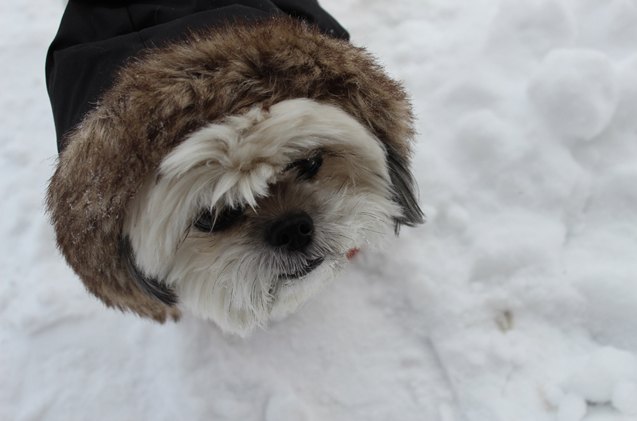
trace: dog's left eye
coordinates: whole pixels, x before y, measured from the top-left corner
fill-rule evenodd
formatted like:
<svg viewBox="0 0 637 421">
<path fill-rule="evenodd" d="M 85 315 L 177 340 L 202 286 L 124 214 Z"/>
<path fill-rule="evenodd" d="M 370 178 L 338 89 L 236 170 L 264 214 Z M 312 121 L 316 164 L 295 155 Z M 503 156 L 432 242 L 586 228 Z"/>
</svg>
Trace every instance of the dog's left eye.
<svg viewBox="0 0 637 421">
<path fill-rule="evenodd" d="M 304 180 L 309 180 L 313 178 L 318 172 L 323 162 L 323 158 L 321 155 L 317 155 L 310 158 L 306 159 L 299 160 L 294 162 L 291 166 L 297 169 L 298 173 L 298 178 Z"/>
<path fill-rule="evenodd" d="M 227 208 L 222 211 L 215 218 L 215 214 L 210 210 L 203 210 L 194 223 L 194 227 L 203 232 L 221 232 L 231 227 L 242 220 L 244 217 L 244 212 L 243 208 Z"/>
</svg>

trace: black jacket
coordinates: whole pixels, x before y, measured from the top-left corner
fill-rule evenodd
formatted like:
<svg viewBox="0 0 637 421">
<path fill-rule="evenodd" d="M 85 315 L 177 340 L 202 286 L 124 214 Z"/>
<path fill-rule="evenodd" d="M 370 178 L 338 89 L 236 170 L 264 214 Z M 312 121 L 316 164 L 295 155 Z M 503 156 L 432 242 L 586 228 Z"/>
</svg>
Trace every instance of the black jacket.
<svg viewBox="0 0 637 421">
<path fill-rule="evenodd" d="M 145 49 L 184 39 L 192 31 L 196 32 L 230 22 L 258 20 L 282 14 L 287 14 L 318 26 L 322 32 L 335 37 L 348 40 L 349 35 L 332 17 L 321 8 L 316 0 L 83 0 L 69 0 L 57 34 L 48 51 L 46 62 L 46 73 L 47 87 L 52 106 L 58 142 L 58 151 L 62 151 L 64 135 L 81 121 L 83 117 L 98 101 L 102 93 L 112 85 L 118 69 Z"/>
</svg>

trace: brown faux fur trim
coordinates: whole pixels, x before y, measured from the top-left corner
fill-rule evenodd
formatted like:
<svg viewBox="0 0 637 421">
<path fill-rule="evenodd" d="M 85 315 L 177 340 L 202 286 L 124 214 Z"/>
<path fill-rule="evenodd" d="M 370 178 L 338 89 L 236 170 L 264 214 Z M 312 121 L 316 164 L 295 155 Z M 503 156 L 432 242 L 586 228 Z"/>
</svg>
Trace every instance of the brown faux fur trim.
<svg viewBox="0 0 637 421">
<path fill-rule="evenodd" d="M 365 51 L 348 43 L 322 35 L 318 31 L 292 19 L 278 18 L 258 23 L 231 26 L 192 36 L 188 41 L 148 52 L 121 71 L 115 84 L 69 136 L 49 186 L 47 204 L 56 231 L 59 248 L 89 290 L 108 305 L 161 321 L 179 316 L 179 311 L 146 294 L 130 277 L 120 254 L 122 227 L 127 206 L 146 178 L 155 172 L 163 158 L 191 132 L 209 123 L 243 111 L 256 104 L 271 105 L 287 99 L 308 98 L 338 106 L 352 115 L 408 162 L 413 133 L 411 108 L 401 86 L 389 78 Z"/>
</svg>

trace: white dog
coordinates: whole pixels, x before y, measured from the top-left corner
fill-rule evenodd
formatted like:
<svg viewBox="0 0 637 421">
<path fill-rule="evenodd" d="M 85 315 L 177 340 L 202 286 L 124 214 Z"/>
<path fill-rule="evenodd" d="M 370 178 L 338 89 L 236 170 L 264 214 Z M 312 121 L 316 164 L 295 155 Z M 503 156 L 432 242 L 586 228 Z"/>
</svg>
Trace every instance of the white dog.
<svg viewBox="0 0 637 421">
<path fill-rule="evenodd" d="M 412 131 L 410 106 L 400 85 L 388 78 L 364 51 L 295 19 L 278 17 L 250 23 L 227 25 L 144 54 L 121 69 L 114 83 L 66 137 L 62 154 L 49 188 L 48 204 L 62 252 L 89 289 L 107 304 L 162 321 L 185 308 L 218 324 L 225 331 L 246 336 L 253 328 L 290 313 L 330 280 L 358 249 L 398 230 L 398 226 L 422 223 L 422 215 L 414 196 L 412 178 L 408 169 Z"/>
</svg>

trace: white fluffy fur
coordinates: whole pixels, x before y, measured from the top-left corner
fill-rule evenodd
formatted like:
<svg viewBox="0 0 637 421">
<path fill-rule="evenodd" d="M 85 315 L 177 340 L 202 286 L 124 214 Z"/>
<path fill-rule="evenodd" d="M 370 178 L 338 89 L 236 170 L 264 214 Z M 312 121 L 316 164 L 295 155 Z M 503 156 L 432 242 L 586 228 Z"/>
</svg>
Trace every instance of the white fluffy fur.
<svg viewBox="0 0 637 421">
<path fill-rule="evenodd" d="M 157 278 L 176 289 L 181 304 L 200 316 L 214 320 L 223 330 L 243 335 L 272 318 L 280 318 L 293 311 L 331 278 L 346 261 L 346 252 L 392 231 L 394 217 L 400 215 L 400 208 L 392 201 L 384 148 L 381 142 L 352 117 L 337 107 L 305 99 L 294 99 L 279 103 L 266 110 L 256 106 L 244 114 L 230 117 L 220 123 L 207 126 L 193 133 L 169 154 L 161 164 L 157 177 L 147 181 L 129 209 L 124 232 L 130 237 L 138 267 L 146 274 Z M 293 257 L 269 247 L 259 233 L 267 219 L 299 208 L 313 216 L 315 237 L 306 257 Z M 218 233 L 203 233 L 191 227 L 194 221 L 203 208 L 216 209 L 234 206 L 248 206 L 248 221 L 236 229 Z M 325 151 L 327 159 L 339 159 L 339 176 L 321 173 L 313 182 L 299 181 L 285 174 L 285 166 L 319 149 Z M 280 281 L 280 275 L 302 267 L 318 256 L 326 259 L 315 271 L 299 279 Z"/>
</svg>

